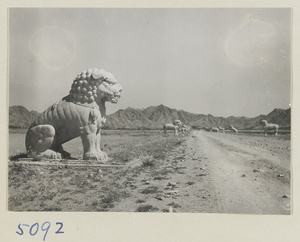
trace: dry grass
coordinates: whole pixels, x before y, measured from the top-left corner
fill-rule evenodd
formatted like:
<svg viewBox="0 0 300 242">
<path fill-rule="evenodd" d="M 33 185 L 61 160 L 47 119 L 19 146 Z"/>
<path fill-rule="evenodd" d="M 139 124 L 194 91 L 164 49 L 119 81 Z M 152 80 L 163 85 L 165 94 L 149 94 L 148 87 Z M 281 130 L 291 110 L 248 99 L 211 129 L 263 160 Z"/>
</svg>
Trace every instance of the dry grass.
<svg viewBox="0 0 300 242">
<path fill-rule="evenodd" d="M 9 165 L 9 179 L 8 183 L 9 189 L 9 210 L 16 211 L 110 211 L 118 204 L 135 193 L 141 194 L 141 190 L 135 179 L 142 173 L 147 172 L 155 173 L 159 168 L 160 161 L 166 158 L 167 154 L 171 149 L 180 144 L 176 136 L 163 137 L 162 132 L 154 131 L 104 131 L 102 135 L 102 142 L 101 147 L 108 155 L 110 159 L 108 164 L 125 164 L 137 158 L 142 160 L 141 164 L 131 169 L 114 167 L 106 169 L 91 167 L 51 166 L 25 165 L 16 165 L 11 161 Z M 19 153 L 24 151 L 25 132 L 15 132 L 10 134 L 10 145 L 9 153 L 11 158 L 22 158 L 26 153 Z M 65 144 L 64 149 L 71 153 L 72 157 L 77 159 L 82 157 L 82 147 L 81 140 L 77 138 Z M 156 211 L 157 208 L 149 206 L 138 207 L 139 203 L 146 202 L 147 196 L 143 199 L 136 199 L 133 205 L 136 211 Z M 159 189 L 154 187 L 142 190 L 144 195 L 155 193 Z"/>
<path fill-rule="evenodd" d="M 154 207 L 151 205 L 143 205 L 139 206 L 136 210 L 138 212 L 151 212 L 159 210 L 158 208 Z"/>
</svg>

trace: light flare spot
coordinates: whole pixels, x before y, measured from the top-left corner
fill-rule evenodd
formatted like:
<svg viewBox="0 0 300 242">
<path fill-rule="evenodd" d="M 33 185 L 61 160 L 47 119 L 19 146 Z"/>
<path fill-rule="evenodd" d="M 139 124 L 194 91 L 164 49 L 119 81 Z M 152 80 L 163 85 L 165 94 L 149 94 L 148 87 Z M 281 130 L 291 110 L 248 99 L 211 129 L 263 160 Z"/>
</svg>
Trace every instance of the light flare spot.
<svg viewBox="0 0 300 242">
<path fill-rule="evenodd" d="M 260 20 L 253 21 L 251 17 L 247 15 L 247 21 L 243 22 L 228 38 L 225 44 L 225 50 L 227 55 L 231 61 L 238 65 L 243 66 L 252 66 L 265 64 L 269 60 L 272 58 L 270 49 L 273 46 L 269 45 L 265 45 L 266 42 L 271 43 L 274 38 L 276 33 L 274 25 Z"/>
<path fill-rule="evenodd" d="M 76 51 L 76 46 L 74 37 L 68 32 L 64 29 L 60 27 L 52 26 L 48 26 L 39 29 L 35 31 L 31 38 L 29 43 L 29 47 L 33 54 L 37 56 L 48 68 L 55 69 L 63 69 L 70 65 L 75 57 Z"/>
</svg>

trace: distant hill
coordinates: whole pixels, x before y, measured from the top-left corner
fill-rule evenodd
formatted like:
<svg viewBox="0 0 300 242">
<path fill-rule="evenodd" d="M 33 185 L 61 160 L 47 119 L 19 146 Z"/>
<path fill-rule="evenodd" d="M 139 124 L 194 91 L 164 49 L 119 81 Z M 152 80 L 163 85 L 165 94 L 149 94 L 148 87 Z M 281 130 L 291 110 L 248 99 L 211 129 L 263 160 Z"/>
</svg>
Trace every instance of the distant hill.
<svg viewBox="0 0 300 242">
<path fill-rule="evenodd" d="M 179 119 L 185 124 L 198 128 L 217 126 L 227 127 L 232 125 L 239 129 L 261 129 L 259 122 L 260 120 L 265 119 L 270 123 L 275 123 L 283 127 L 289 128 L 290 126 L 291 113 L 290 109 L 285 110 L 283 109 L 275 109 L 270 113 L 266 115 L 261 115 L 254 118 L 240 117 L 233 117 L 233 116 L 225 118 L 221 117 L 215 117 L 209 114 L 208 115 L 191 113 L 184 111 L 170 108 L 163 105 L 151 107 L 143 109 L 128 108 L 124 110 L 120 110 L 113 114 L 109 115 L 105 126 L 109 129 L 116 129 L 120 128 L 127 129 L 161 129 L 163 124 L 170 123 L 175 119 Z"/>
<path fill-rule="evenodd" d="M 209 114 L 208 115 L 191 113 L 181 110 L 172 109 L 163 105 L 153 106 L 143 109 L 128 108 L 124 110 L 120 110 L 108 116 L 106 123 L 104 128 L 109 129 L 161 129 L 163 124 L 173 122 L 174 119 L 179 119 L 185 124 L 198 128 L 217 126 L 227 127 L 232 125 L 239 129 L 261 129 L 259 122 L 260 120 L 265 119 L 270 123 L 275 123 L 283 127 L 289 128 L 291 121 L 291 109 L 275 109 L 267 115 L 260 115 L 254 118 L 240 117 L 233 117 L 233 116 L 225 118 L 221 117 L 215 117 Z M 33 121 L 38 115 L 39 113 L 35 111 L 28 111 L 24 106 L 11 106 L 9 109 L 9 128 L 28 128 Z"/>
<path fill-rule="evenodd" d="M 34 111 L 28 111 L 25 107 L 21 106 L 12 106 L 10 107 L 9 108 L 9 127 L 12 128 L 28 128 L 31 124 L 37 117 L 39 114 L 38 112 Z"/>
</svg>

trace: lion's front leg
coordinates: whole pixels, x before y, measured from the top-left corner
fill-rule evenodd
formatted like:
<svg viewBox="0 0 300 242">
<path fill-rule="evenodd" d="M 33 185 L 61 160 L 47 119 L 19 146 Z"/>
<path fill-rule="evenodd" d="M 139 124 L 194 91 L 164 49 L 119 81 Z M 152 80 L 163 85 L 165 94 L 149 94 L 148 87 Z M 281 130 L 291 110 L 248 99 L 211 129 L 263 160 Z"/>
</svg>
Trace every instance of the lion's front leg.
<svg viewBox="0 0 300 242">
<path fill-rule="evenodd" d="M 98 133 L 96 135 L 96 150 L 98 154 L 102 157 L 103 157 L 103 160 L 106 161 L 108 160 L 108 157 L 106 153 L 101 150 L 101 134 L 99 130 Z"/>
<path fill-rule="evenodd" d="M 103 151 L 99 152 L 97 146 L 97 134 L 95 133 L 91 133 L 89 134 L 81 135 L 84 151 L 83 159 L 86 160 L 94 160 L 102 162 L 106 162 L 107 160 L 107 156 Z M 99 149 L 100 151 L 100 148 Z"/>
</svg>

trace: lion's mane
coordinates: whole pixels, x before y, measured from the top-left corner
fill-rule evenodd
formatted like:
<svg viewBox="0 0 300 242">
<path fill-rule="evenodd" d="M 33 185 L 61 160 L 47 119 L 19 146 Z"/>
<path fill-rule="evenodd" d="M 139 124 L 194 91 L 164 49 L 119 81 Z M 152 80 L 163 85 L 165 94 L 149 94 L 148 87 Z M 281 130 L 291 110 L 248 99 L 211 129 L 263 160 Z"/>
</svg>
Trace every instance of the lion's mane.
<svg viewBox="0 0 300 242">
<path fill-rule="evenodd" d="M 85 103 L 91 103 L 95 101 L 97 97 L 97 89 L 100 84 L 104 81 L 111 84 L 115 84 L 117 83 L 115 79 L 112 74 L 107 72 L 102 69 L 98 69 L 94 68 L 95 69 L 88 69 L 79 73 L 73 82 L 69 93 L 70 97 L 70 101 L 74 102 Z"/>
</svg>

